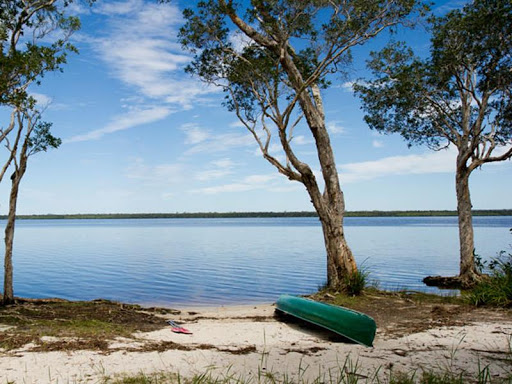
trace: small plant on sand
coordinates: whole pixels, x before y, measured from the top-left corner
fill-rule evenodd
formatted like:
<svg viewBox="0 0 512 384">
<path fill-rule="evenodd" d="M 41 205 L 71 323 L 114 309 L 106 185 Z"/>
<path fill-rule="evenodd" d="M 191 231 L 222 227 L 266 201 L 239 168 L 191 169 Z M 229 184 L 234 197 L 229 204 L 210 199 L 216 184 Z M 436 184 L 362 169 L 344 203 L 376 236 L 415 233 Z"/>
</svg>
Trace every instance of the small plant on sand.
<svg viewBox="0 0 512 384">
<path fill-rule="evenodd" d="M 177 383 L 181 383 L 181 379 L 179 375 L 172 373 L 159 372 L 150 374 L 146 374 L 142 372 L 134 376 L 124 375 L 115 378 L 109 377 L 104 377 L 102 384 L 162 384 Z"/>
<path fill-rule="evenodd" d="M 491 261 L 488 267 L 489 273 L 489 277 L 480 283 L 468 293 L 467 297 L 470 303 L 477 306 L 485 305 L 489 305 L 501 307 L 512 307 L 512 253 L 509 253 L 502 251 L 499 256 Z"/>
<path fill-rule="evenodd" d="M 366 269 L 361 267 L 360 269 L 353 273 L 345 276 L 342 283 L 344 292 L 348 295 L 353 296 L 358 296 L 363 292 L 367 285 L 368 281 L 369 273 Z"/>
</svg>

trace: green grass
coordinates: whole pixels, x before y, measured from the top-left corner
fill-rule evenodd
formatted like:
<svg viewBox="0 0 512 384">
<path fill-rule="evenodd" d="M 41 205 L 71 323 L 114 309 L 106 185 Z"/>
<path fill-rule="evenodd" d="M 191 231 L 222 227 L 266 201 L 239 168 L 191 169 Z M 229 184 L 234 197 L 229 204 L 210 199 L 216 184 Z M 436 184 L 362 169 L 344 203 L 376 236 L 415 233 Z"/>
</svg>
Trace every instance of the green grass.
<svg viewBox="0 0 512 384">
<path fill-rule="evenodd" d="M 12 306 L 0 307 L 0 324 L 13 327 L 0 333 L 0 348 L 11 350 L 19 348 L 26 344 L 31 342 L 36 344 L 35 350 L 63 350 L 82 349 L 103 350 L 108 348 L 108 341 L 120 337 L 128 337 L 137 331 L 150 331 L 163 328 L 166 323 L 161 319 L 135 306 L 105 301 L 79 302 L 68 302 L 64 301 L 50 302 L 24 302 Z M 57 337 L 63 339 L 55 342 L 43 342 L 40 338 L 44 336 Z M 74 340 L 64 340 L 66 338 Z"/>
<path fill-rule="evenodd" d="M 103 380 L 103 384 L 159 384 L 180 383 L 181 381 L 179 375 L 169 373 L 159 372 L 161 373 L 148 374 L 140 373 L 136 375 L 132 376 L 125 375 L 115 378 L 105 377 Z"/>
<path fill-rule="evenodd" d="M 492 376 L 488 366 L 481 368 L 473 375 L 465 375 L 461 373 L 453 373 L 448 370 L 432 371 L 391 372 L 387 376 L 379 375 L 380 369 L 376 370 L 372 375 L 368 376 L 361 374 L 359 365 L 347 359 L 342 367 L 337 371 L 338 375 L 331 373 L 327 374 L 319 373 L 317 377 L 306 379 L 304 375 L 306 369 L 299 368 L 299 373 L 294 377 L 284 374 L 278 374 L 271 372 L 266 372 L 260 369 L 256 374 L 246 376 L 233 374 L 228 367 L 225 372 L 214 373 L 211 369 L 190 378 L 184 378 L 174 373 L 161 372 L 152 374 L 140 373 L 136 375 L 113 378 L 105 377 L 103 384 L 215 384 L 463 384 L 467 383 L 490 384 L 503 384 L 512 382 L 512 374 L 507 378 L 497 378 Z"/>
<path fill-rule="evenodd" d="M 473 305 L 480 306 L 486 305 L 507 308 L 512 307 L 512 254 L 501 252 L 500 256 L 492 260 L 489 264 L 488 269 L 489 277 L 474 287 L 471 291 L 467 292 L 465 296 L 469 303 Z"/>
<path fill-rule="evenodd" d="M 360 267 L 357 271 L 349 275 L 344 276 L 342 283 L 343 290 L 347 295 L 352 296 L 358 296 L 362 294 L 368 283 L 369 271 L 362 267 Z"/>
</svg>

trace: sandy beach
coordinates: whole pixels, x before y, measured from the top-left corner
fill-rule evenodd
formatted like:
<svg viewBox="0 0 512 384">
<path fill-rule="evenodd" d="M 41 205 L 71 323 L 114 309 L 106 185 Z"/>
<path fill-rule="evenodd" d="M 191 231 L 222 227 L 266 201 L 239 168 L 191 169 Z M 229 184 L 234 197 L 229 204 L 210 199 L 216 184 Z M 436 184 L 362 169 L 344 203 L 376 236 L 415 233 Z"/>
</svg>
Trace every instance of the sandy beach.
<svg viewBox="0 0 512 384">
<path fill-rule="evenodd" d="M 270 304 L 257 306 L 183 309 L 179 315 L 162 315 L 162 320 L 169 319 L 182 323 L 193 335 L 173 333 L 169 327 L 150 332 L 138 332 L 131 338 L 119 338 L 110 342 L 108 351 L 31 351 L 31 344 L 17 350 L 0 352 L 0 383 L 97 383 L 124 375 L 149 374 L 162 371 L 179 373 L 184 378 L 207 372 L 220 377 L 227 375 L 242 376 L 248 380 L 269 372 L 277 377 L 285 375 L 295 380 L 302 379 L 307 382 L 320 376 L 335 377 L 341 372 L 356 372 L 361 379 L 378 375 L 384 380 L 392 372 L 407 372 L 427 370 L 441 370 L 453 372 L 475 372 L 487 366 L 493 378 L 507 378 L 512 370 L 511 342 L 512 338 L 512 316 L 508 310 L 485 319 L 485 314 L 479 314 L 476 321 L 466 321 L 459 325 L 434 324 L 427 329 L 396 332 L 396 328 L 379 326 L 373 348 L 336 340 L 331 334 L 296 323 L 280 321 L 274 317 L 274 306 Z M 156 343 L 160 346 L 158 350 L 146 347 Z"/>
</svg>

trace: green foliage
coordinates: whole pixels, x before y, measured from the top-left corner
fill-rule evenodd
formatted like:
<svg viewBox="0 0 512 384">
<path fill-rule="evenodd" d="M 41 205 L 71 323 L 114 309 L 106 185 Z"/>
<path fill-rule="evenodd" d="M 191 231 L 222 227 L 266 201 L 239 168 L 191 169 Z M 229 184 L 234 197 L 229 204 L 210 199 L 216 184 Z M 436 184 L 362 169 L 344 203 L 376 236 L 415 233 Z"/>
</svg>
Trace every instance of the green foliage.
<svg viewBox="0 0 512 384">
<path fill-rule="evenodd" d="M 231 1 L 198 1 L 197 8 L 183 11 L 186 22 L 179 34 L 182 45 L 196 55 L 187 70 L 205 81 L 222 86 L 226 94 L 226 107 L 231 110 L 238 110 L 247 121 L 254 123 L 259 115 L 266 115 L 273 106 L 282 100 L 290 101 L 303 92 L 308 92 L 311 85 L 327 87 L 329 83 L 328 75 L 332 73 L 343 74 L 344 66 L 351 61 L 350 47 L 360 44 L 387 26 L 395 25 L 412 12 L 420 8 L 415 0 L 388 1 L 384 0 L 356 0 L 349 3 L 339 2 L 284 0 L 253 0 L 248 4 Z M 234 29 L 248 41 L 237 47 L 230 33 L 236 18 L 249 27 L 245 29 L 238 24 Z"/>
<path fill-rule="evenodd" d="M 467 300 L 472 304 L 477 306 L 488 305 L 502 307 L 512 307 L 512 254 L 502 251 L 499 256 L 491 261 L 488 267 L 489 273 L 489 277 L 480 283 L 467 294 Z"/>
<path fill-rule="evenodd" d="M 0 105 L 8 105 L 19 106 L 28 100 L 27 85 L 38 81 L 48 72 L 60 70 L 66 62 L 67 52 L 76 52 L 76 48 L 68 42 L 69 36 L 81 27 L 77 17 L 65 15 L 64 10 L 70 0 L 58 5 L 55 0 L 37 1 L 28 1 L 4 0 L 0 5 Z M 62 37 L 54 39 L 52 43 L 40 42 L 57 29 Z"/>
<path fill-rule="evenodd" d="M 28 139 L 28 147 L 31 155 L 42 151 L 45 152 L 51 148 L 55 149 L 59 147 L 63 140 L 52 135 L 50 131 L 52 124 L 48 122 L 39 122 L 35 127 L 32 134 Z"/>
<path fill-rule="evenodd" d="M 462 150 L 471 149 L 475 158 L 484 159 L 496 145 L 503 145 L 512 138 L 512 71 L 512 3 L 507 0 L 476 0 L 459 10 L 455 10 L 442 17 L 431 17 L 432 32 L 430 56 L 424 59 L 414 56 L 413 51 L 402 43 L 393 43 L 378 53 L 372 53 L 372 59 L 368 65 L 375 76 L 374 80 L 357 84 L 354 89 L 360 95 L 366 115 L 365 119 L 371 128 L 384 133 L 400 133 L 409 144 L 425 144 L 434 149 L 439 149 L 451 142 Z M 485 144 L 485 150 L 479 147 Z"/>
<path fill-rule="evenodd" d="M 174 374 L 159 373 L 151 374 L 140 373 L 134 376 L 124 376 L 112 378 L 108 377 L 104 378 L 103 384 L 154 384 L 177 383 L 181 383 L 180 375 Z"/>
</svg>

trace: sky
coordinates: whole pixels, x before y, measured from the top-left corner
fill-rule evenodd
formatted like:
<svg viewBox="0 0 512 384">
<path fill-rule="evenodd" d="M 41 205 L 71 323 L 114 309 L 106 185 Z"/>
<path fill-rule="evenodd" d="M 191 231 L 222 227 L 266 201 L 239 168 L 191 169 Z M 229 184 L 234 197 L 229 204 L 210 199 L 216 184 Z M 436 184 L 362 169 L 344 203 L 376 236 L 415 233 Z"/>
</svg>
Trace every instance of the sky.
<svg viewBox="0 0 512 384">
<path fill-rule="evenodd" d="M 303 185 L 287 179 L 263 159 L 254 140 L 233 114 L 222 107 L 223 93 L 217 88 L 209 87 L 183 71 L 192 57 L 180 47 L 176 35 L 183 22 L 182 9 L 190 2 L 178 1 L 162 5 L 155 1 L 133 0 L 108 1 L 103 0 L 90 7 L 73 5 L 71 11 L 81 18 L 83 28 L 71 38 L 81 53 L 70 55 L 63 72 L 47 74 L 40 85 L 30 89 L 41 105 L 45 105 L 44 120 L 53 122 L 53 133 L 64 141 L 60 148 L 33 156 L 21 185 L 18 214 L 196 212 L 277 211 L 312 211 L 313 207 Z M 348 210 L 407 210 L 456 209 L 454 179 L 455 153 L 452 149 L 434 152 L 425 147 L 409 148 L 400 136 L 376 134 L 367 127 L 358 101 L 351 89 L 352 82 L 366 74 L 364 67 L 369 51 L 383 46 L 389 37 L 383 36 L 354 51 L 354 61 L 345 77 L 335 78 L 332 87 L 323 92 L 327 124 L 330 134 Z M 512 161 L 485 165 L 470 178 L 473 206 L 477 209 L 512 209 Z M 312 138 L 305 126 L 297 128 L 294 143 L 298 156 L 318 170 Z M 405 38 L 420 54 L 428 52 L 428 36 L 422 26 L 398 33 L 398 38 Z M 433 7 L 437 14 L 462 6 L 465 1 L 438 0 Z M 0 186 L 0 214 L 6 214 L 8 206 L 9 182 L 7 177 Z M 0 113 L 4 125 L 7 115 Z"/>
</svg>

